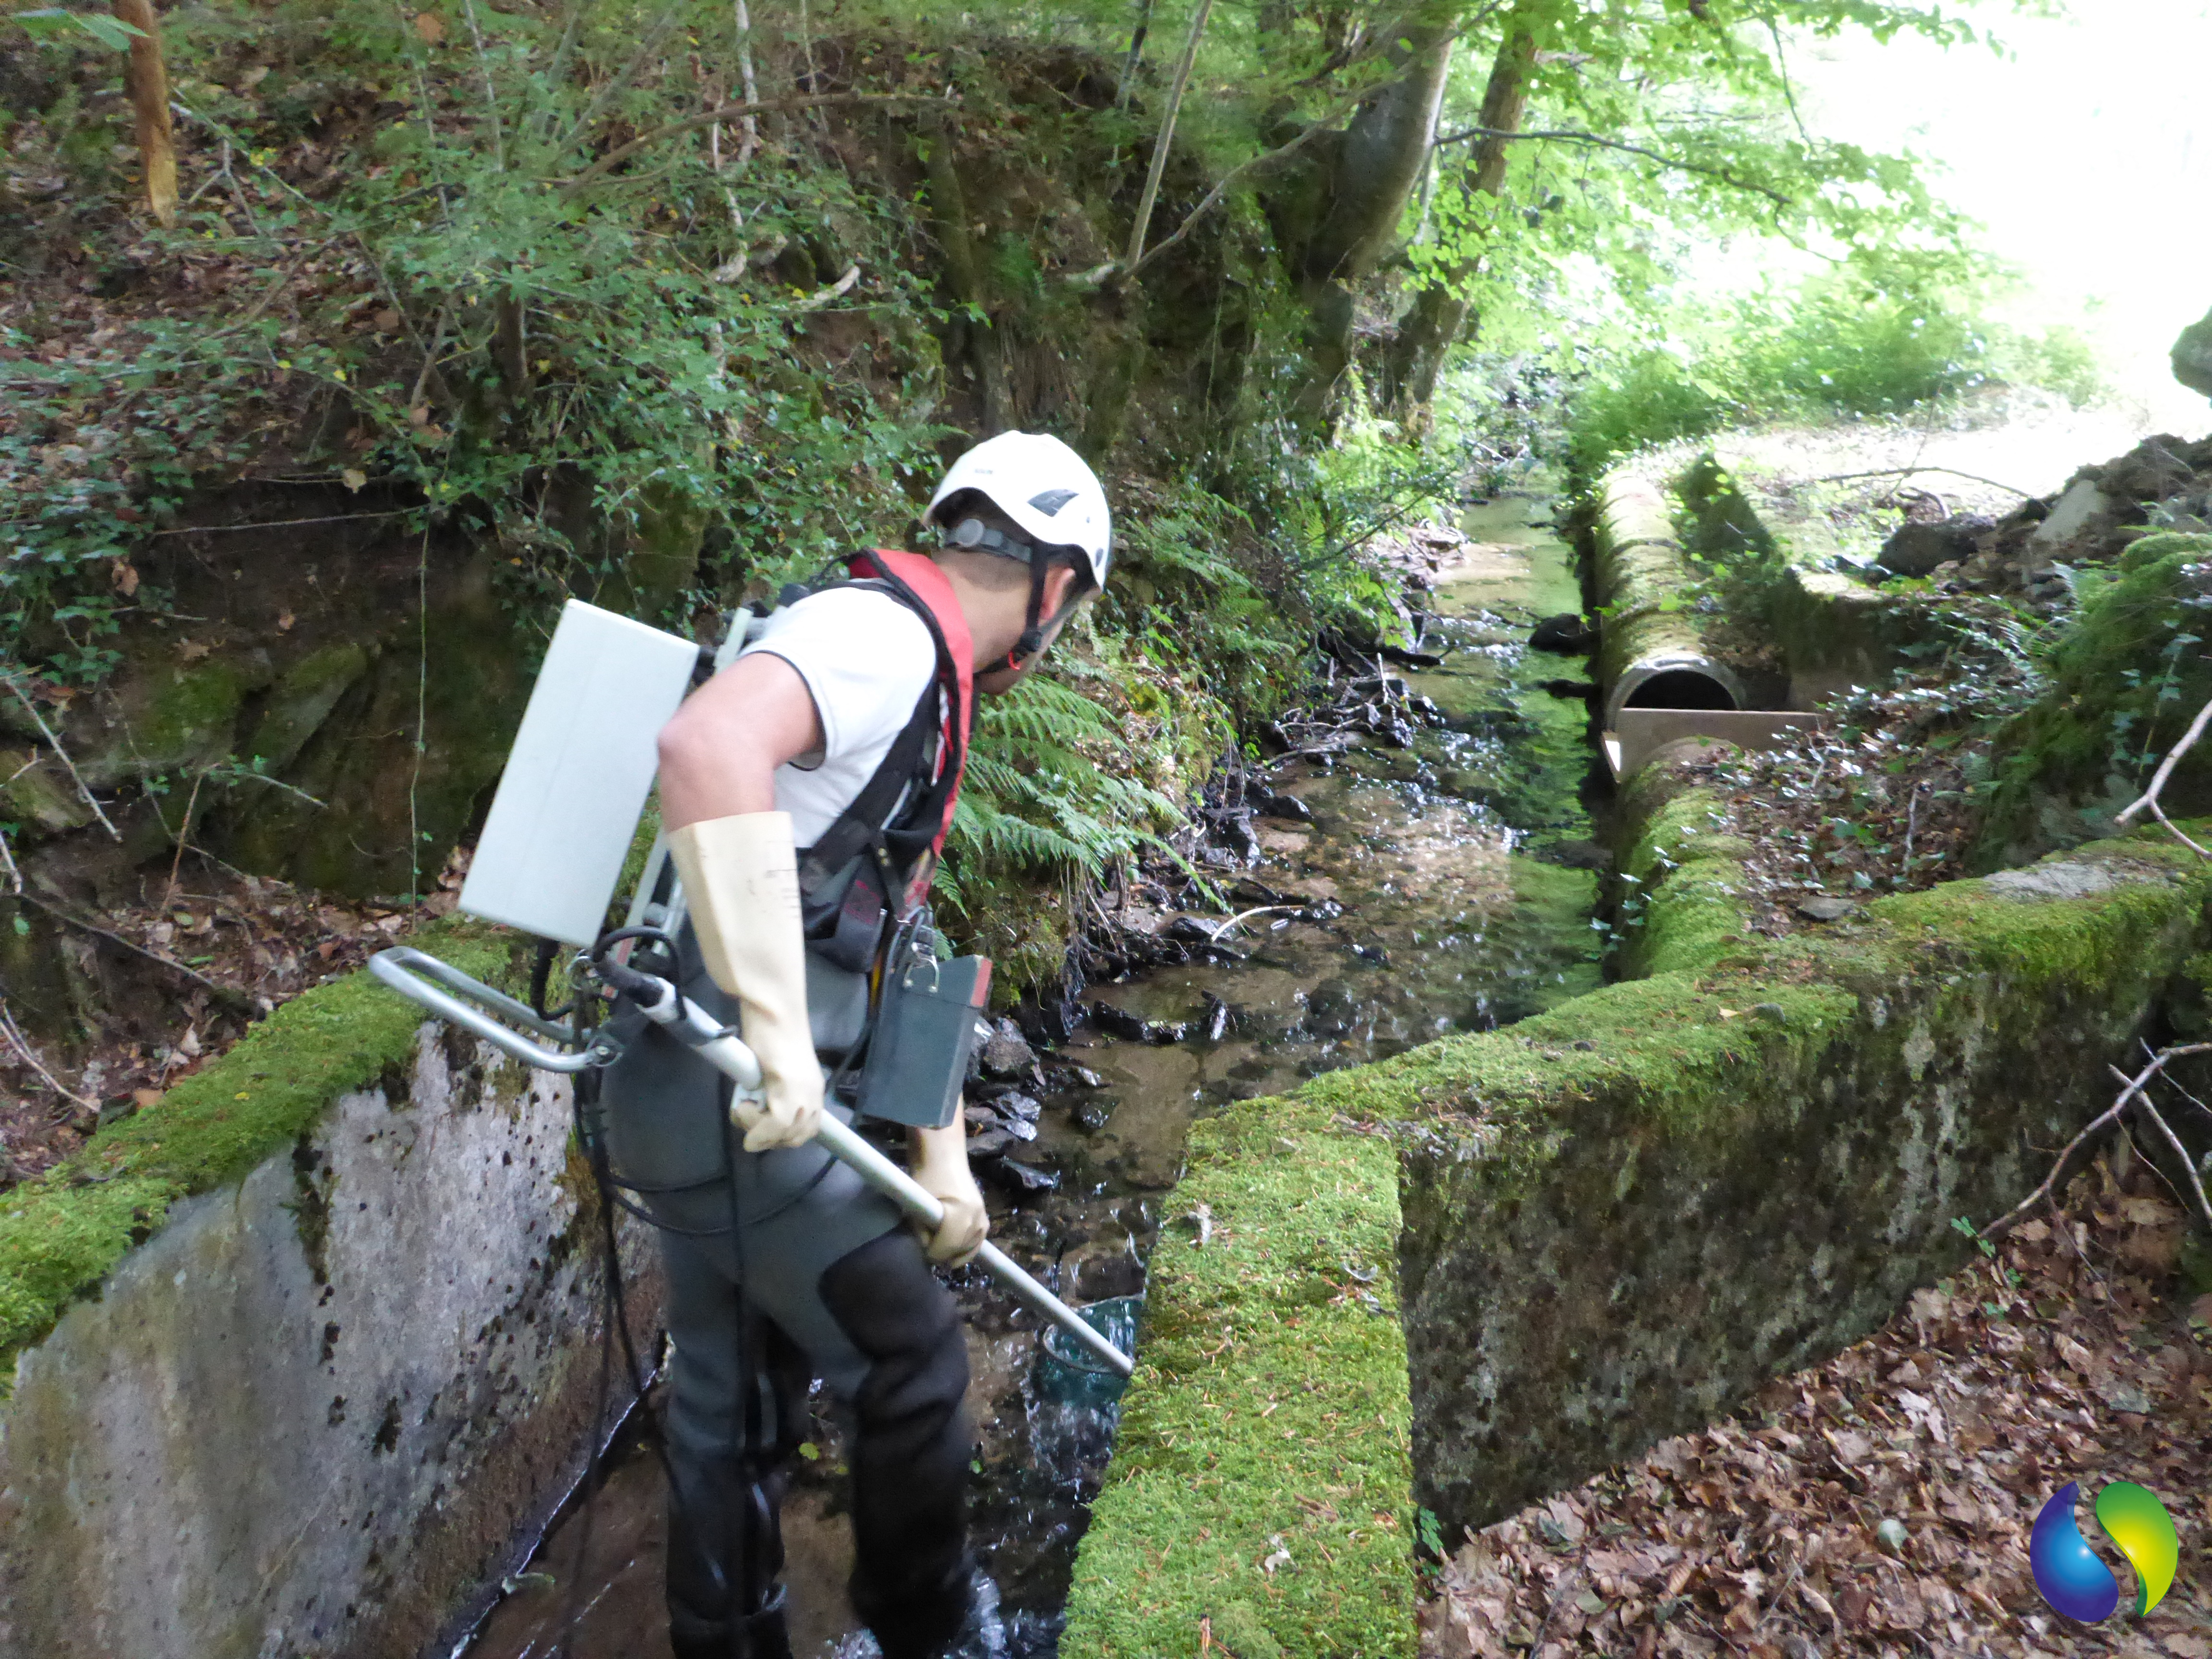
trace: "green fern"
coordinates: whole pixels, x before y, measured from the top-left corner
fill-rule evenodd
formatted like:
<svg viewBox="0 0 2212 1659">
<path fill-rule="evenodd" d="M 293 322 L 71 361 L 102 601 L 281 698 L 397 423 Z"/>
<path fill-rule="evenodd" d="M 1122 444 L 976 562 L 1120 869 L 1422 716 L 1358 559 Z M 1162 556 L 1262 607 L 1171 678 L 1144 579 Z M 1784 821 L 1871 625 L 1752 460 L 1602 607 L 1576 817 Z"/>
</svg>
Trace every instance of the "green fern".
<svg viewBox="0 0 2212 1659">
<path fill-rule="evenodd" d="M 1176 801 L 1138 776 L 1141 762 L 1127 733 L 1109 710 L 1073 686 L 1034 678 L 979 709 L 975 723 L 966 775 L 948 847 L 952 857 L 938 883 L 944 898 L 959 906 L 962 872 L 985 870 L 1078 873 L 1092 879 L 1182 818 Z"/>
</svg>

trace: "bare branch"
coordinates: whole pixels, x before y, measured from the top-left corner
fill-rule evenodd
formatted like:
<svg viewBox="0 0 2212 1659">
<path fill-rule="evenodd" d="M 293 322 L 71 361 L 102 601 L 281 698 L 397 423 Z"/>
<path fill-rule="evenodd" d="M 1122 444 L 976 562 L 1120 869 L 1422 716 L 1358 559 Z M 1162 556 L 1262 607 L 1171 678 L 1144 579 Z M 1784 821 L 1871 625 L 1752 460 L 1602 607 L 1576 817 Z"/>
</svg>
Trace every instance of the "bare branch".
<svg viewBox="0 0 2212 1659">
<path fill-rule="evenodd" d="M 40 1061 L 8 1008 L 3 1000 L 0 1000 L 0 1036 L 3 1036 L 9 1046 L 56 1094 L 82 1109 L 97 1110 L 97 1103 L 66 1087 Z"/>
<path fill-rule="evenodd" d="M 2212 1042 L 2170 1047 L 2157 1053 L 2144 1069 L 2132 1079 L 2113 1068 L 2125 1085 L 2112 1106 L 2095 1118 L 2062 1152 L 2046 1177 L 2024 1200 L 1980 1231 L 1978 1237 L 1984 1240 L 2006 1229 L 2037 1204 L 2049 1199 L 2075 1152 L 2119 1118 L 2148 1084 L 2172 1060 L 2212 1050 Z"/>
<path fill-rule="evenodd" d="M 218 1003 L 234 1011 L 250 1014 L 258 1012 L 250 996 L 214 980 L 188 966 L 46 901 L 27 890 L 21 896 L 61 922 L 100 938 L 204 988 Z"/>
<path fill-rule="evenodd" d="M 2186 1148 L 2150 1101 L 2147 1094 L 2137 1102 L 2142 1111 L 2173 1152 L 2191 1188 L 2199 1214 L 2209 1234 L 2212 1234 L 2212 1203 Z M 2114 1073 L 2124 1079 L 2124 1075 L 2113 1067 Z"/>
<path fill-rule="evenodd" d="M 1133 278 L 1190 234 L 1202 216 L 1220 203 L 1237 180 L 1284 161 L 1325 131 L 1350 110 L 1382 88 L 1372 87 L 1343 101 L 1285 143 L 1237 166 L 1221 178 L 1172 233 L 1146 252 L 1125 272 Z M 1079 284 L 1094 274 L 1087 272 L 1077 279 Z M 1113 266 L 1101 268 L 1109 275 Z"/>
<path fill-rule="evenodd" d="M 1182 101 L 1212 5 L 1212 0 L 1199 0 L 1184 49 L 1175 71 L 1146 177 L 1136 210 L 1124 264 L 1132 273 L 1138 267 Z"/>
<path fill-rule="evenodd" d="M 1794 206 L 1793 198 L 1771 187 L 1747 179 L 1723 167 L 1693 161 L 1621 141 L 1580 131 L 1519 131 L 1474 126 L 1436 139 L 1437 148 L 1480 137 L 1503 142 L 1559 142 L 1580 143 L 1633 155 L 1658 162 L 1668 168 L 1715 179 L 1734 188 L 1764 197 L 1784 208 Z"/>
<path fill-rule="evenodd" d="M 1813 482 L 1840 482 L 1877 477 L 1897 477 L 1901 479 L 1925 472 L 1933 472 L 1964 478 L 2014 494 L 2025 499 L 2033 499 L 2033 494 L 2002 482 L 1951 468 L 1916 465 L 1909 467 L 1885 469 L 1822 476 Z"/>
<path fill-rule="evenodd" d="M 57 736 L 46 723 L 28 696 L 13 676 L 0 670 L 0 679 L 28 714 L 70 776 L 82 799 L 112 839 L 119 842 L 123 838 L 93 794 Z"/>
<path fill-rule="evenodd" d="M 2162 760 L 2144 794 L 2118 814 L 2115 822 L 2124 825 L 2148 807 L 2166 828 L 2203 857 L 2212 858 L 2212 854 L 2187 837 L 2167 819 L 2158 799 L 2177 765 L 2202 737 L 2209 723 L 2212 723 L 2212 702 L 2208 702 L 2197 714 L 2184 735 Z"/>
<path fill-rule="evenodd" d="M 809 313 L 821 309 L 848 293 L 859 281 L 861 267 L 858 263 L 852 264 L 836 283 L 821 287 L 815 293 L 793 303 L 787 309 L 794 313 Z"/>
</svg>

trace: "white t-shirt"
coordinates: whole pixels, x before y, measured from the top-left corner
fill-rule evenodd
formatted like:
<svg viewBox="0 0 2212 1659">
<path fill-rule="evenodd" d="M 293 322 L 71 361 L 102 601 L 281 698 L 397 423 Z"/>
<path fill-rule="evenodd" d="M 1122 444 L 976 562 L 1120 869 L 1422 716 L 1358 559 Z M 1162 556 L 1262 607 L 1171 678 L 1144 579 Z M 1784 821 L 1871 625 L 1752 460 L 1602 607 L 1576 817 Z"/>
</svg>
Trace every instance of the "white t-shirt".
<svg viewBox="0 0 2212 1659">
<path fill-rule="evenodd" d="M 762 651 L 778 656 L 796 670 L 809 688 L 823 731 L 823 749 L 778 769 L 775 777 L 776 806 L 792 815 L 794 844 L 803 850 L 817 842 L 872 778 L 936 673 L 936 651 L 927 627 L 910 609 L 890 595 L 867 588 L 840 587 L 813 594 L 773 614 L 763 635 L 744 648 L 744 656 Z"/>
</svg>

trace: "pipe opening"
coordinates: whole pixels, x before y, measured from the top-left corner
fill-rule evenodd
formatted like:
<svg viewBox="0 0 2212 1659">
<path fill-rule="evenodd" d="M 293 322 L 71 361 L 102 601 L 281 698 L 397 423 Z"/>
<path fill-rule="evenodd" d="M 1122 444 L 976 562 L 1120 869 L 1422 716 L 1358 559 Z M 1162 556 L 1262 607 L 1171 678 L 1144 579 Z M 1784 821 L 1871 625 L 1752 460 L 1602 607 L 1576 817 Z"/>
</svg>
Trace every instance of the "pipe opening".
<svg viewBox="0 0 2212 1659">
<path fill-rule="evenodd" d="M 1624 707 L 1647 708 L 1717 710 L 1735 710 L 1738 705 L 1730 690 L 1716 678 L 1697 670 L 1680 668 L 1659 672 L 1636 685 L 1626 699 Z"/>
</svg>

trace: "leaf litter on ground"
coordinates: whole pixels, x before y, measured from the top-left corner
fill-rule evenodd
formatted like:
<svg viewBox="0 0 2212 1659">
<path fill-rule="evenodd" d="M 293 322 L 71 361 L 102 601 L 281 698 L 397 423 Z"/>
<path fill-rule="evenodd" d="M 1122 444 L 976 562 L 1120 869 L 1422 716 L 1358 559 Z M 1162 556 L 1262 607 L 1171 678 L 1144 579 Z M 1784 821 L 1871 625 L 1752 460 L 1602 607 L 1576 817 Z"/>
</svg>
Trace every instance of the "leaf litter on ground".
<svg viewBox="0 0 2212 1659">
<path fill-rule="evenodd" d="M 2102 1161 L 2073 1184 L 2067 1209 L 2021 1224 L 1990 1258 L 1919 1291 L 1882 1329 L 1816 1368 L 1772 1382 L 1735 1418 L 1659 1443 L 1638 1460 L 1465 1537 L 1431 1577 L 1420 1615 L 1421 1659 L 1565 1659 L 1571 1655 L 1741 1655 L 1757 1659 L 1935 1655 L 2016 1659 L 2033 1655 L 2212 1655 L 2212 1297 L 2180 1276 L 2185 1219 L 2136 1161 L 2124 1180 Z M 2058 1486 L 2077 1480 L 2087 1497 L 2114 1480 L 2145 1485 L 2167 1504 L 2181 1540 L 2181 1568 L 2166 1600 L 2142 1621 L 2129 1616 L 2133 1580 L 2115 1551 L 2101 1550 L 2123 1584 L 2121 1615 L 2094 1627 L 2063 1620 L 2040 1600 L 2029 1576 L 2025 1546 L 2037 1512 Z"/>
</svg>

